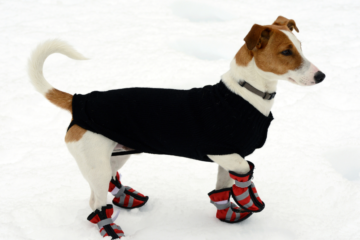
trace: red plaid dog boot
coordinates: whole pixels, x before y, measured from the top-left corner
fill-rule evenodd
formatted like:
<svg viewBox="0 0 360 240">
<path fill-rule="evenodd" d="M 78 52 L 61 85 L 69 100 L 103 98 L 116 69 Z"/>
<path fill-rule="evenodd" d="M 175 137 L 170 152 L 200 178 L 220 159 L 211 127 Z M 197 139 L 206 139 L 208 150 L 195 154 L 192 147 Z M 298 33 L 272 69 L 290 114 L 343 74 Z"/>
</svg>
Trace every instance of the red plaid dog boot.
<svg viewBox="0 0 360 240">
<path fill-rule="evenodd" d="M 97 209 L 92 213 L 89 215 L 87 219 L 91 222 L 98 225 L 98 226 L 100 230 L 100 234 L 104 237 L 109 236 L 113 238 L 111 239 L 121 239 L 121 237 L 125 236 L 124 233 L 120 227 L 114 223 L 111 217 L 113 213 L 113 206 L 109 204 L 108 205 L 101 208 L 101 211 Z"/>
<path fill-rule="evenodd" d="M 245 174 L 238 174 L 234 172 L 230 171 L 229 173 L 231 178 L 235 180 L 235 184 L 232 187 L 232 197 L 236 202 L 244 211 L 253 212 L 258 212 L 262 211 L 265 207 L 265 203 L 261 200 L 258 194 L 254 184 L 251 180 L 253 175 L 253 172 L 255 167 L 252 162 L 248 161 L 250 167 L 250 171 Z"/>
<path fill-rule="evenodd" d="M 231 223 L 235 223 L 240 222 L 250 217 L 253 214 L 250 212 L 243 212 L 238 206 L 233 203 L 229 201 L 230 196 L 231 188 L 226 188 L 224 189 L 218 190 L 214 190 L 209 193 L 208 194 L 211 200 L 211 203 L 214 204 L 217 209 L 217 212 L 216 217 L 220 220 L 224 222 Z"/>
<path fill-rule="evenodd" d="M 110 192 L 115 196 L 113 200 L 113 204 L 117 206 L 122 208 L 129 209 L 138 208 L 144 205 L 148 201 L 149 197 L 142 194 L 131 188 L 132 187 L 122 185 L 120 179 L 119 173 L 117 171 L 116 179 L 112 179 L 110 182 L 109 187 L 109 192 Z"/>
</svg>

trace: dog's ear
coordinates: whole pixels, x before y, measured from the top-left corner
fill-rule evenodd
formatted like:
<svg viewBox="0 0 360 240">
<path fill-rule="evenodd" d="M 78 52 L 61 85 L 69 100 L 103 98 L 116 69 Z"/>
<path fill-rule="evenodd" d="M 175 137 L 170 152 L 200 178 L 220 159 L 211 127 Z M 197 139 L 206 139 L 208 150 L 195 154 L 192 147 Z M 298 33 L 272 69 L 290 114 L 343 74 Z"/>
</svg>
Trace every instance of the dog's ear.
<svg viewBox="0 0 360 240">
<path fill-rule="evenodd" d="M 284 17 L 280 16 L 279 16 L 272 25 L 287 26 L 292 32 L 294 28 L 298 33 L 299 31 L 299 30 L 296 25 L 295 21 L 291 19 L 290 20 Z"/>
<path fill-rule="evenodd" d="M 257 49 L 265 48 L 267 44 L 271 34 L 271 29 L 267 27 L 262 26 L 257 24 L 254 24 L 251 29 L 250 31 L 244 39 L 245 42 L 247 47 L 249 50 L 253 50 L 256 46 Z"/>
</svg>

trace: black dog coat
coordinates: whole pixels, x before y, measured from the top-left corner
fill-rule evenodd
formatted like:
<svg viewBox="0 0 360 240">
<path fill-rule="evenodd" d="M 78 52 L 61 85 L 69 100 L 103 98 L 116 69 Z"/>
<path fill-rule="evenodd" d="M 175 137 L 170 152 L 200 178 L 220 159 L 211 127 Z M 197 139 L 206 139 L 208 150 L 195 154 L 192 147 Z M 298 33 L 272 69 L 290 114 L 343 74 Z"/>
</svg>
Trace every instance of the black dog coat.
<svg viewBox="0 0 360 240">
<path fill-rule="evenodd" d="M 244 158 L 258 148 L 262 147 L 266 140 L 268 127 L 273 119 L 272 114 L 267 117 L 262 114 L 248 102 L 228 89 L 222 81 L 214 85 L 186 90 L 140 88 L 129 88 L 103 92 L 95 91 L 85 95 L 75 94 L 73 98 L 73 124 L 77 124 L 83 128 L 102 135 L 125 146 L 145 153 L 175 155 L 205 161 L 211 161 L 206 155 L 221 155 L 237 153 Z"/>
</svg>

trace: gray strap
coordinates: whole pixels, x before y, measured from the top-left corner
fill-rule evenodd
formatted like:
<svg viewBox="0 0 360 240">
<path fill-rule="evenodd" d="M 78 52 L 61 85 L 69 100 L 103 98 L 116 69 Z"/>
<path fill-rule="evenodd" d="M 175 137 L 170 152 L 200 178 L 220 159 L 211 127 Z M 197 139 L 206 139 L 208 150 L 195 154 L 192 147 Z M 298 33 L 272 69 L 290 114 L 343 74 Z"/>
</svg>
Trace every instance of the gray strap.
<svg viewBox="0 0 360 240">
<path fill-rule="evenodd" d="M 115 225 L 113 225 L 112 228 L 114 229 L 123 230 L 119 227 L 121 226 Z"/>
<path fill-rule="evenodd" d="M 215 205 L 215 207 L 219 210 L 223 210 L 229 208 L 231 205 L 231 203 L 229 202 L 225 204 L 219 204 L 215 202 L 211 201 L 210 202 Z"/>
<path fill-rule="evenodd" d="M 126 186 L 126 190 L 129 190 L 133 188 L 129 186 Z M 139 192 L 133 189 L 135 191 L 131 193 L 137 194 Z"/>
<path fill-rule="evenodd" d="M 105 219 L 97 223 L 97 224 L 100 230 L 103 226 L 104 226 L 108 225 L 114 222 L 113 221 L 111 218 L 106 218 L 108 219 Z"/>
<path fill-rule="evenodd" d="M 274 98 L 276 94 L 276 92 L 273 93 L 263 92 L 257 89 L 248 83 L 244 81 L 244 82 L 239 85 L 245 88 L 251 92 L 257 95 L 266 100 L 270 100 Z"/>
<path fill-rule="evenodd" d="M 243 205 L 244 208 L 248 208 L 252 206 L 253 204 L 253 202 L 250 198 L 250 200 L 247 204 Z"/>
<path fill-rule="evenodd" d="M 240 201 L 244 199 L 249 196 L 249 191 L 248 188 L 245 192 L 235 197 L 236 202 L 237 201 Z"/>
<path fill-rule="evenodd" d="M 125 197 L 125 193 L 120 199 L 119 205 L 122 206 L 124 205 Z"/>
<path fill-rule="evenodd" d="M 236 186 L 241 188 L 245 188 L 250 186 L 252 183 L 250 179 L 249 181 L 245 182 L 243 182 L 235 181 Z"/>
<path fill-rule="evenodd" d="M 132 207 L 134 199 L 133 197 L 130 197 L 128 204 L 127 208 L 128 207 Z"/>
<path fill-rule="evenodd" d="M 126 187 L 122 185 L 122 186 L 119 190 L 114 196 L 117 198 L 118 198 L 123 195 L 124 195 L 124 192 L 126 188 L 124 188 Z"/>
<path fill-rule="evenodd" d="M 225 218 L 228 222 L 229 220 L 230 222 L 231 218 L 233 212 L 231 208 L 229 208 L 229 210 L 228 210 Z"/>
<path fill-rule="evenodd" d="M 105 229 L 103 229 L 100 233 L 103 238 L 106 233 L 107 233 Z M 113 225 L 112 228 L 114 229 L 123 230 L 119 227 L 121 226 L 115 225 Z M 117 233 L 117 235 L 122 237 L 125 236 L 123 233 Z"/>
<path fill-rule="evenodd" d="M 103 238 L 106 233 L 107 233 L 105 229 L 103 229 L 100 233 Z"/>
<path fill-rule="evenodd" d="M 238 221 L 240 218 L 240 213 L 239 212 L 235 212 L 236 216 L 234 222 Z"/>
<path fill-rule="evenodd" d="M 254 194 L 256 198 L 259 197 L 258 193 L 254 193 Z M 253 182 L 251 185 L 252 188 L 255 188 L 255 186 Z"/>
</svg>

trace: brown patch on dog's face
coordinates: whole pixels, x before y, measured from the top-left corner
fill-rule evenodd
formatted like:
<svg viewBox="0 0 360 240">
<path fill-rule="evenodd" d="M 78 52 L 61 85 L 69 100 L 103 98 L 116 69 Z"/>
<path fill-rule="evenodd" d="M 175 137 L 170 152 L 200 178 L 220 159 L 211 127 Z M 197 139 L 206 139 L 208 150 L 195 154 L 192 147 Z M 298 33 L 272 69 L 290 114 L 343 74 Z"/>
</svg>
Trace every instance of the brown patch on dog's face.
<svg viewBox="0 0 360 240">
<path fill-rule="evenodd" d="M 302 57 L 293 42 L 281 31 L 286 31 L 291 32 L 292 28 L 298 31 L 294 20 L 289 20 L 283 17 L 279 16 L 273 25 L 269 25 L 263 26 L 255 24 L 245 38 L 245 44 L 238 52 L 235 57 L 236 63 L 241 66 L 246 66 L 252 59 L 254 57 L 257 67 L 266 72 L 271 72 L 278 75 L 284 74 L 290 70 L 294 70 L 300 67 L 303 61 Z"/>
<path fill-rule="evenodd" d="M 72 114 L 72 100 L 73 96 L 71 94 L 64 92 L 61 91 L 54 88 L 47 92 L 46 94 L 46 98 L 51 102 L 57 106 L 66 110 L 69 110 Z"/>
<path fill-rule="evenodd" d="M 66 143 L 79 141 L 85 133 L 88 130 L 86 130 L 75 124 L 70 128 L 66 134 L 65 139 L 65 141 Z"/>
<path fill-rule="evenodd" d="M 301 55 L 292 41 L 282 32 L 279 30 L 283 27 L 273 26 L 268 26 L 271 27 L 271 35 L 267 43 L 267 46 L 263 48 L 254 48 L 253 53 L 255 60 L 257 66 L 262 70 L 266 72 L 271 72 L 275 74 L 280 75 L 287 73 L 289 70 L 293 70 L 297 69 L 302 65 L 303 59 Z"/>
</svg>

